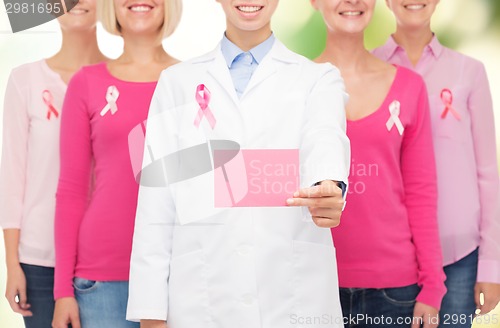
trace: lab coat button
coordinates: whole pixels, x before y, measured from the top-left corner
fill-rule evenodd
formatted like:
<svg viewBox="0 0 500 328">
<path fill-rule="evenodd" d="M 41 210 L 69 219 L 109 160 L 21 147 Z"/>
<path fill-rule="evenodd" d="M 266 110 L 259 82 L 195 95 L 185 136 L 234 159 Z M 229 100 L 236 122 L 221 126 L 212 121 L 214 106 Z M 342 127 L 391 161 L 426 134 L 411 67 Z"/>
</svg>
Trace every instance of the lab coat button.
<svg viewBox="0 0 500 328">
<path fill-rule="evenodd" d="M 251 305 L 253 304 L 255 300 L 254 296 L 250 294 L 247 294 L 242 297 L 242 303 L 246 305 Z"/>
</svg>

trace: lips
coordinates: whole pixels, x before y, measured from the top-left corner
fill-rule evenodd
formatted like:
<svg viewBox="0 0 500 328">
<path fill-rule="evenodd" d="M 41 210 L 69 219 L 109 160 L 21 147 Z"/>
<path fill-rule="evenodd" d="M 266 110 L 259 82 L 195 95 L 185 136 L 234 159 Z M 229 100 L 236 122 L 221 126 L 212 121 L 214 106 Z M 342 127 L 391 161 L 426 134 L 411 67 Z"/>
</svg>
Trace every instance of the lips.
<svg viewBox="0 0 500 328">
<path fill-rule="evenodd" d="M 261 6 L 257 6 L 253 5 L 254 6 L 246 5 L 242 5 L 240 6 L 236 6 L 236 8 L 240 11 L 244 13 L 246 13 L 250 14 L 255 13 L 263 9 L 265 7 Z"/>
<path fill-rule="evenodd" d="M 150 11 L 155 7 L 146 4 L 142 4 L 138 3 L 140 4 L 135 4 L 127 8 L 133 12 L 140 13 L 145 13 Z"/>
<path fill-rule="evenodd" d="M 68 12 L 69 14 L 76 15 L 82 15 L 88 13 L 89 11 L 85 9 L 81 8 L 73 7 L 75 8 L 73 8 L 69 11 Z"/>
<path fill-rule="evenodd" d="M 345 16 L 360 16 L 365 12 L 361 11 L 343 11 L 339 13 L 340 15 Z"/>
<path fill-rule="evenodd" d="M 425 8 L 427 6 L 424 4 L 407 4 L 409 5 L 404 5 L 404 8 L 410 10 L 420 10 Z"/>
</svg>

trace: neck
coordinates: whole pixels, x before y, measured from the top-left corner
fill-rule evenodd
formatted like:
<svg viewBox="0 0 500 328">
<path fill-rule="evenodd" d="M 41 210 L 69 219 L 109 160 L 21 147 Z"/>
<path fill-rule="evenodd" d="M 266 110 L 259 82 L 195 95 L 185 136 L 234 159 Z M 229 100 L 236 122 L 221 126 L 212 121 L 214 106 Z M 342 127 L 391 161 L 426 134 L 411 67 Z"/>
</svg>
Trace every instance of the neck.
<svg viewBox="0 0 500 328">
<path fill-rule="evenodd" d="M 226 37 L 237 46 L 242 50 L 246 52 L 257 46 L 263 42 L 271 36 L 272 32 L 269 24 L 259 30 L 255 31 L 244 31 L 233 28 L 228 24 L 226 32 Z"/>
<path fill-rule="evenodd" d="M 124 43 L 124 50 L 122 55 L 116 60 L 126 63 L 130 63 L 147 64 L 153 62 L 161 62 L 166 60 L 168 56 L 163 47 L 161 40 L 160 41 L 157 34 L 149 36 L 135 36 L 123 35 Z"/>
<path fill-rule="evenodd" d="M 51 59 L 53 63 L 65 70 L 72 71 L 78 70 L 81 66 L 93 64 L 102 61 L 106 60 L 106 58 L 100 51 L 98 47 L 96 35 L 96 29 L 95 27 L 87 31 L 75 32 L 70 32 L 62 30 L 62 45 L 60 51 L 55 55 Z"/>
<path fill-rule="evenodd" d="M 393 35 L 395 42 L 403 48 L 406 52 L 411 62 L 416 65 L 420 59 L 422 55 L 424 48 L 429 44 L 433 37 L 433 34 L 429 25 L 418 29 L 412 28 L 406 28 L 398 26 L 396 31 Z"/>
<path fill-rule="evenodd" d="M 329 31 L 327 37 L 326 47 L 322 54 L 318 57 L 316 61 L 321 62 L 329 62 L 338 67 L 343 74 L 348 74 L 356 72 L 365 65 L 367 61 L 371 56 L 364 46 L 363 34 L 361 33 L 354 35 L 350 34 L 338 33 Z"/>
</svg>

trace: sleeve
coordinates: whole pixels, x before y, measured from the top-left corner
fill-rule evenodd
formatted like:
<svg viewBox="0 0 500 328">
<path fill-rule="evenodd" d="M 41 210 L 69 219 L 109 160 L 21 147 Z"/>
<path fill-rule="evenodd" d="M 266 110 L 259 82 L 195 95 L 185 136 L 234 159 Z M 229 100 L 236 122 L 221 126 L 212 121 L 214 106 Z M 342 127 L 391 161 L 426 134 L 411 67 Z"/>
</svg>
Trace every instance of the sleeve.
<svg viewBox="0 0 500 328">
<path fill-rule="evenodd" d="M 84 73 L 81 69 L 72 79 L 68 86 L 62 110 L 60 140 L 60 174 L 56 196 L 55 235 L 56 264 L 55 269 L 54 295 L 55 299 L 74 296 L 73 281 L 77 257 L 78 235 L 79 228 L 87 207 L 89 194 L 92 156 L 90 119 L 87 106 L 88 94 L 88 87 Z"/>
<path fill-rule="evenodd" d="M 127 310 L 127 320 L 138 321 L 142 319 L 155 320 L 167 320 L 168 311 L 170 262 L 172 245 L 173 230 L 175 225 L 176 211 L 171 190 L 168 184 L 161 186 L 152 187 L 150 183 L 140 183 L 131 258 L 129 285 L 129 294 Z M 166 155 L 174 152 L 177 146 L 176 131 L 172 97 L 169 96 L 169 91 L 167 86 L 172 85 L 162 73 L 151 102 L 146 125 L 146 133 L 144 147 L 143 169 L 149 165 L 155 165 Z M 154 181 L 167 181 L 167 176 L 159 170 Z"/>
<path fill-rule="evenodd" d="M 319 78 L 310 93 L 306 103 L 306 110 L 301 132 L 302 138 L 300 150 L 301 172 L 301 181 L 302 187 L 308 187 L 324 180 L 334 180 L 344 183 L 347 187 L 350 162 L 350 143 L 346 133 L 345 104 L 347 100 L 344 83 L 338 70 L 330 64 L 322 64 L 321 67 L 328 67 Z"/>
<path fill-rule="evenodd" d="M 479 228 L 480 236 L 478 271 L 477 282 L 500 283 L 500 192 L 496 142 L 492 99 L 489 84 L 484 65 L 480 64 L 474 71 L 478 73 L 473 83 L 474 88 L 468 99 L 468 106 L 471 117 L 471 125 L 477 171 L 480 205 L 480 224 Z"/>
<path fill-rule="evenodd" d="M 2 156 L 0 172 L 0 226 L 4 229 L 20 229 L 21 225 L 26 181 L 27 155 L 28 150 L 29 120 L 27 106 L 25 102 L 26 96 L 22 94 L 16 81 L 15 74 L 13 71 L 8 81 L 4 102 L 3 125 L 3 135 Z"/>
<path fill-rule="evenodd" d="M 444 283 L 445 277 L 443 269 L 443 261 L 438 229 L 437 214 L 437 186 L 435 160 L 433 147 L 428 96 L 423 80 L 419 79 L 420 88 L 416 85 L 417 106 L 413 122 L 406 127 L 402 146 L 401 165 L 402 174 L 405 191 L 405 201 L 412 238 L 415 246 L 418 265 L 418 285 L 422 288 L 416 300 L 436 308 L 440 309 L 442 299 L 447 291 Z"/>
</svg>

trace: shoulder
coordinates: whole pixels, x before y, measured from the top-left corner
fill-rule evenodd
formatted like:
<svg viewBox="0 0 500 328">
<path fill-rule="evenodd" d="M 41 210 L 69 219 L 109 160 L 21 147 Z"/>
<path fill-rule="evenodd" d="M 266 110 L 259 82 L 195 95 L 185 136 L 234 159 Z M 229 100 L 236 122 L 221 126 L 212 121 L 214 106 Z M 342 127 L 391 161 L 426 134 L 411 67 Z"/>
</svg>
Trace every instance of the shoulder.
<svg viewBox="0 0 500 328">
<path fill-rule="evenodd" d="M 83 66 L 73 75 L 69 83 L 68 87 L 69 89 L 85 87 L 85 88 L 100 85 L 97 81 L 104 78 L 108 78 L 108 73 L 105 61 L 100 63 L 91 65 Z"/>
<path fill-rule="evenodd" d="M 24 81 L 23 84 L 33 79 L 39 79 L 40 75 L 41 76 L 49 75 L 47 73 L 48 68 L 46 65 L 45 60 L 39 60 L 37 61 L 23 64 L 12 69 L 10 77 L 14 82 Z"/>
<path fill-rule="evenodd" d="M 477 73 L 485 70 L 484 64 L 479 60 L 463 53 L 457 51 L 453 49 L 443 46 L 443 50 L 439 60 L 440 61 L 461 69 L 470 76 L 479 74 Z"/>
<path fill-rule="evenodd" d="M 425 82 L 422 76 L 416 72 L 408 68 L 399 65 L 395 65 L 397 69 L 396 81 L 398 85 L 407 89 L 411 90 L 412 88 L 415 92 L 416 87 L 419 89 L 425 87 Z"/>
</svg>

